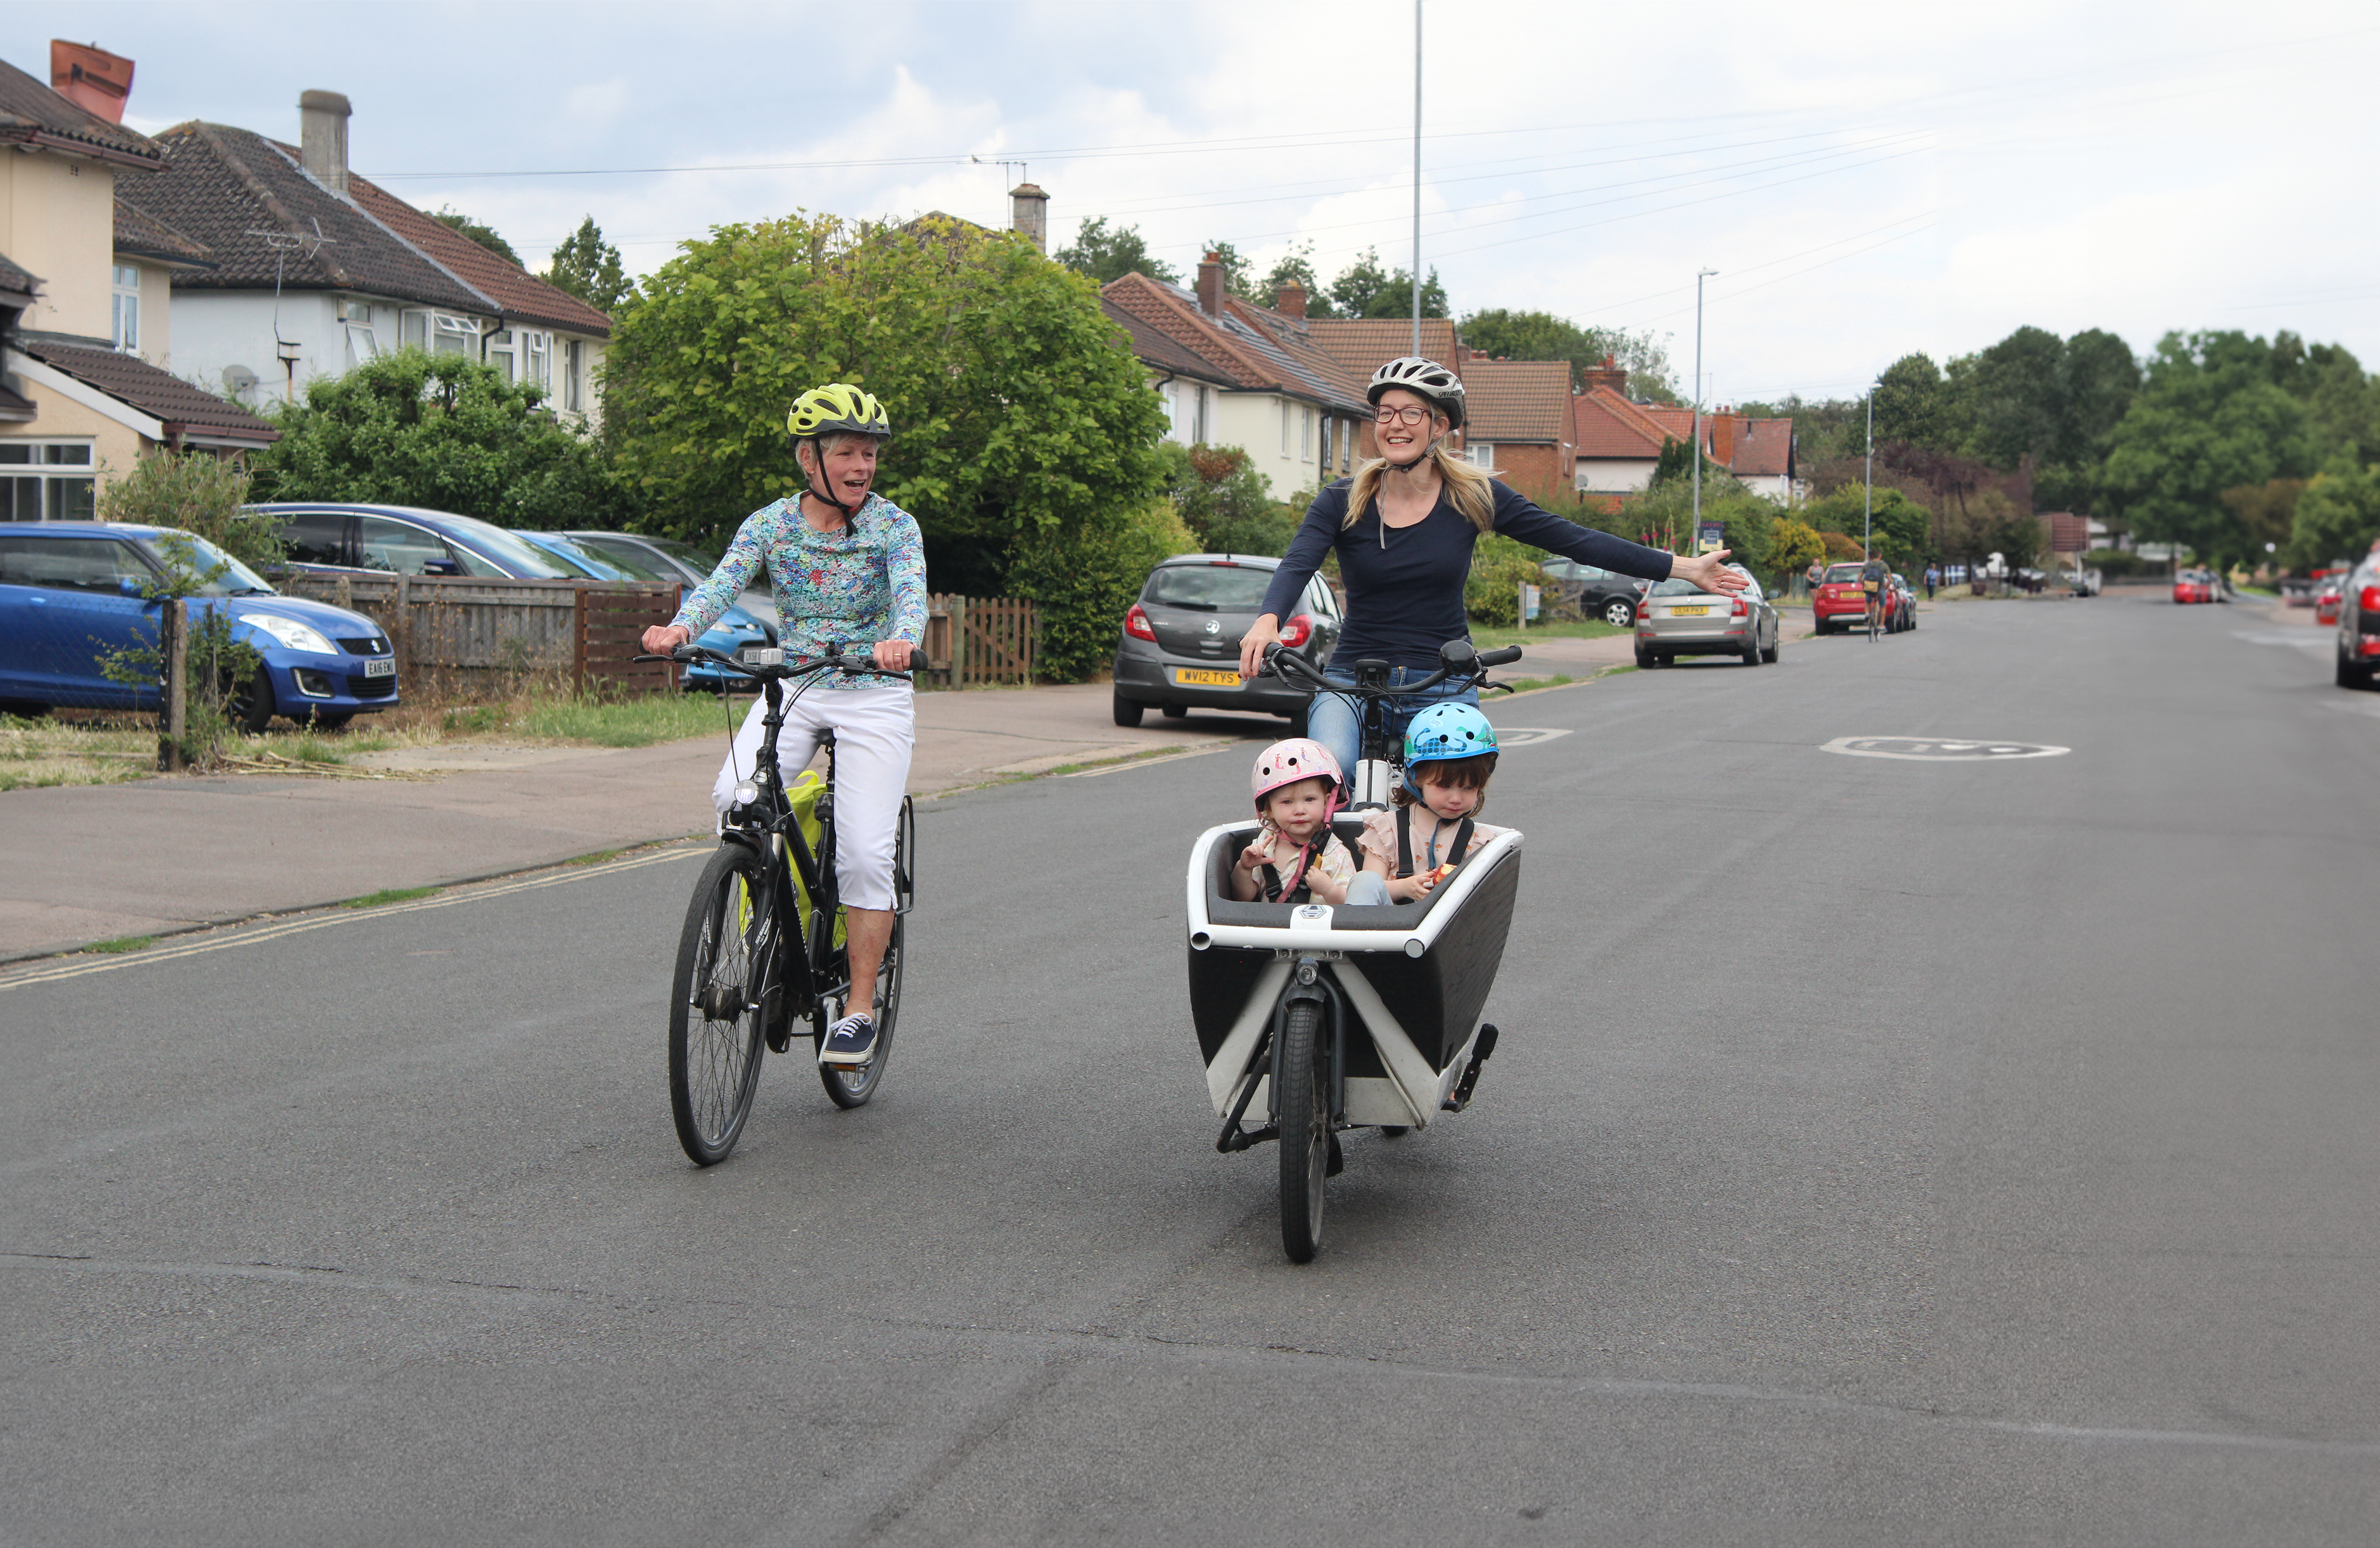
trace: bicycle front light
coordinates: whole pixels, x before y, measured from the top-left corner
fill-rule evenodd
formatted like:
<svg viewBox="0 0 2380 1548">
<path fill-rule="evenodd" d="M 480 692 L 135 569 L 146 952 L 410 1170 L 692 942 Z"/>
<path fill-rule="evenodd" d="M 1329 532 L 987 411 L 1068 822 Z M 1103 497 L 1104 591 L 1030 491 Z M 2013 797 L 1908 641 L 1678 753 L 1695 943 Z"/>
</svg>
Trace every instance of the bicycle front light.
<svg viewBox="0 0 2380 1548">
<path fill-rule="evenodd" d="M 760 797 L 758 784 L 749 779 L 738 782 L 734 789 L 734 803 L 739 806 L 747 806 L 757 803 Z"/>
</svg>

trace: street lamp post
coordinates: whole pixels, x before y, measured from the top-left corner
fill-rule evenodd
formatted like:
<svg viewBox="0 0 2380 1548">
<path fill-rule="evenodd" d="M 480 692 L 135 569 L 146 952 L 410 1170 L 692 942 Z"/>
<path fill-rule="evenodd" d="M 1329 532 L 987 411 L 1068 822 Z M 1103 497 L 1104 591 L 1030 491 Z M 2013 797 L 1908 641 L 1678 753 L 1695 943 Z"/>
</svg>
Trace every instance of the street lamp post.
<svg viewBox="0 0 2380 1548">
<path fill-rule="evenodd" d="M 1698 547 L 1700 524 L 1700 464 L 1702 460 L 1702 425 L 1703 297 L 1705 278 L 1717 274 L 1717 271 L 1703 269 L 1697 272 L 1696 334 L 1694 393 L 1694 419 L 1692 456 L 1692 486 L 1693 532 Z"/>
<path fill-rule="evenodd" d="M 1422 44 L 1422 0 L 1415 0 L 1415 95 L 1413 190 L 1412 354 L 1417 357 L 1421 354 L 1421 133 L 1423 67 Z"/>
<path fill-rule="evenodd" d="M 1873 387 L 1872 383 L 1866 405 L 1865 469 L 1864 478 L 1864 557 L 1872 559 L 1873 450 Z"/>
</svg>

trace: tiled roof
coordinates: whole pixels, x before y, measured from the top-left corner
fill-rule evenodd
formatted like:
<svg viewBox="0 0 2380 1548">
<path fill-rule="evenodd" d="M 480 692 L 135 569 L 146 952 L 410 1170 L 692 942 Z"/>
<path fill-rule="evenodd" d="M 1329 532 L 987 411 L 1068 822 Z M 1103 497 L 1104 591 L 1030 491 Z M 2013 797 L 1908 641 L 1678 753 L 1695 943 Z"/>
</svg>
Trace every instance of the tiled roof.
<svg viewBox="0 0 2380 1548">
<path fill-rule="evenodd" d="M 175 275 L 175 289 L 271 289 L 278 263 L 285 288 L 345 289 L 481 313 L 498 310 L 492 301 L 435 264 L 352 204 L 313 182 L 290 155 L 262 137 L 237 127 L 193 122 L 157 136 L 172 171 L 118 189 L 127 203 L 211 249 L 217 267 L 206 272 Z M 257 231 L 278 232 L 287 250 L 278 253 Z"/>
<path fill-rule="evenodd" d="M 117 165 L 154 170 L 163 164 L 159 146 L 148 138 L 101 118 L 56 92 L 44 82 L 0 60 L 0 143 L 47 144 L 94 154 Z"/>
<path fill-rule="evenodd" d="M 1490 360 L 1474 357 L 1460 369 L 1465 391 L 1465 438 L 1488 442 L 1539 442 L 1560 444 L 1573 440 L 1569 362 Z"/>
<path fill-rule="evenodd" d="M 1691 405 L 1674 405 L 1653 404 L 1633 404 L 1634 407 L 1658 427 L 1665 436 L 1682 442 L 1691 442 L 1694 435 L 1694 412 Z M 1707 435 L 1707 422 L 1704 431 Z"/>
<path fill-rule="evenodd" d="M 1308 327 L 1312 342 L 1337 359 L 1360 386 L 1367 385 L 1373 372 L 1388 361 L 1413 355 L 1413 331 L 1410 318 L 1398 320 L 1310 320 Z M 1449 319 L 1425 317 L 1421 324 L 1422 356 L 1452 366 L 1457 353 L 1454 323 Z"/>
<path fill-rule="evenodd" d="M 409 244 L 496 302 L 505 319 L 560 328 L 577 333 L 608 338 L 611 325 L 608 315 L 530 274 L 437 220 L 350 172 L 346 186 L 358 205 Z"/>
<path fill-rule="evenodd" d="M 114 203 L 114 245 L 116 252 L 164 259 L 171 261 L 205 263 L 210 256 L 206 248 L 162 222 L 131 206 L 118 195 Z"/>
<path fill-rule="evenodd" d="M 1238 380 L 1226 369 L 1208 361 L 1152 323 L 1144 320 L 1103 295 L 1102 311 L 1124 331 L 1135 357 L 1156 369 L 1222 386 L 1238 386 Z"/>
<path fill-rule="evenodd" d="M 37 335 L 19 334 L 13 340 L 14 347 L 79 381 L 164 423 L 167 429 L 267 442 L 279 439 L 277 430 L 237 405 L 207 393 L 138 357 L 97 345 L 69 344 Z"/>
<path fill-rule="evenodd" d="M 40 279 L 0 254 L 0 294 L 12 294 L 29 298 L 35 293 L 41 283 Z"/>
<path fill-rule="evenodd" d="M 1787 477 L 1792 472 L 1792 419 L 1787 418 L 1755 418 L 1745 421 L 1744 433 L 1730 470 L 1741 477 Z"/>
<path fill-rule="evenodd" d="M 1658 458 L 1667 436 L 1662 427 L 1622 396 L 1600 385 L 1573 398 L 1575 454 L 1578 458 L 1632 460 Z"/>
<path fill-rule="evenodd" d="M 1210 316 L 1199 309 L 1195 295 L 1182 287 L 1134 272 L 1111 283 L 1103 289 L 1103 301 L 1128 320 L 1137 355 L 1143 343 L 1161 338 L 1173 349 L 1200 361 L 1203 377 L 1236 390 L 1276 392 L 1358 416 L 1366 407 L 1361 391 L 1342 366 L 1305 338 L 1298 320 L 1228 299 L 1222 316 Z M 1156 364 L 1156 356 L 1140 356 Z"/>
</svg>

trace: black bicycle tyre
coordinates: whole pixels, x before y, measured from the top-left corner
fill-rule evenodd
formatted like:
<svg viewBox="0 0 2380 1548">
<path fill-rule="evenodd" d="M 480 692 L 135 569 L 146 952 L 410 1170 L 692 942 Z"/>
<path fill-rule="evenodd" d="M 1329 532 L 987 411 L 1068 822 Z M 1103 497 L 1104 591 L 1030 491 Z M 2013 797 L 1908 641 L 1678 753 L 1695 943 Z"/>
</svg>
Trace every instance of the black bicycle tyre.
<svg viewBox="0 0 2380 1548">
<path fill-rule="evenodd" d="M 1284 1252 L 1293 1263 L 1306 1264 L 1316 1256 L 1322 1238 L 1324 1184 L 1328 1174 L 1330 1131 L 1327 1071 L 1322 1069 L 1319 1007 L 1312 1001 L 1296 1001 L 1286 1008 L 1274 1067 L 1279 1121 L 1281 1230 Z"/>
<path fill-rule="evenodd" d="M 690 903 L 678 950 L 672 989 L 668 1050 L 672 1114 L 683 1150 L 698 1167 L 714 1166 L 731 1155 L 752 1107 L 764 1051 L 760 1015 L 748 1010 L 753 975 L 750 943 L 741 927 L 734 930 L 740 949 L 723 961 L 719 949 L 739 908 L 737 889 L 747 897 L 757 895 L 766 871 L 760 858 L 738 844 L 723 844 L 706 865 Z M 726 1021 L 716 1020 L 699 1004 L 704 989 L 732 990 L 740 1009 Z"/>
<path fill-rule="evenodd" d="M 905 952 L 905 920 L 915 891 L 915 811 L 913 799 L 905 797 L 897 820 L 894 863 L 895 913 L 892 932 L 880 966 L 872 1012 L 877 1028 L 876 1055 L 868 1065 L 856 1069 L 820 1064 L 820 1081 L 831 1100 L 844 1110 L 864 1106 L 874 1095 L 886 1070 L 896 1028 Z M 824 1019 L 815 1023 L 822 1041 Z"/>
</svg>

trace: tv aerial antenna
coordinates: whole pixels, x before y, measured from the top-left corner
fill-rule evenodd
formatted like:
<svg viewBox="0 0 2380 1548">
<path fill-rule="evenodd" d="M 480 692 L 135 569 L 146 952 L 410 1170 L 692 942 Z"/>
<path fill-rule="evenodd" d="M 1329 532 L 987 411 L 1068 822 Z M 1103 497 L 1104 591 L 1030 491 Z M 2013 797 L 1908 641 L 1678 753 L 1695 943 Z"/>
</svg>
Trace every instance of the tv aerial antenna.
<svg viewBox="0 0 2380 1548">
<path fill-rule="evenodd" d="M 312 235 L 271 229 L 250 229 L 245 235 L 261 241 L 275 256 L 275 281 L 273 320 L 277 357 L 285 369 L 285 403 L 294 403 L 294 369 L 302 349 L 301 342 L 284 339 L 281 330 L 280 307 L 286 260 L 292 253 L 301 253 L 310 260 L 325 247 L 337 244 L 322 232 L 318 218 L 310 218 Z"/>
</svg>

